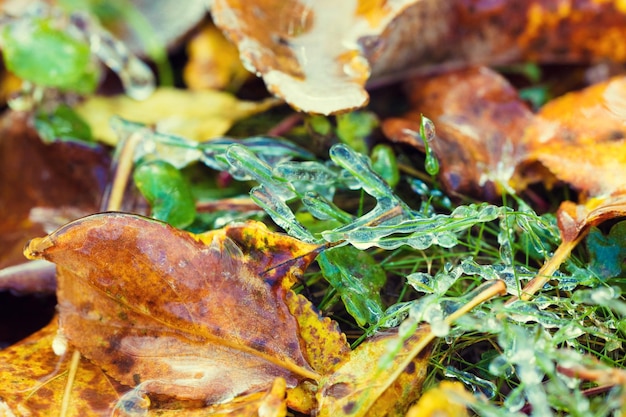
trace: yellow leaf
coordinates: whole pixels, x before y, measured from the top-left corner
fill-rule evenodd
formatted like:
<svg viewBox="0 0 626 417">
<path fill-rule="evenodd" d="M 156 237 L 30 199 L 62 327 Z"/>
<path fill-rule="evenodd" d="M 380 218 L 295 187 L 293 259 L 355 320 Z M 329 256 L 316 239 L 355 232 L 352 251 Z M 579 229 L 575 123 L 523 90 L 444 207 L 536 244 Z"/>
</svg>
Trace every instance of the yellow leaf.
<svg viewBox="0 0 626 417">
<path fill-rule="evenodd" d="M 375 417 L 404 415 L 408 407 L 419 395 L 421 386 L 426 375 L 430 347 L 430 343 L 424 343 L 424 336 L 429 335 L 429 327 L 425 326 L 420 328 L 402 344 L 401 350 L 394 355 L 391 363 L 380 363 L 388 356 L 390 343 L 401 343 L 396 332 L 382 333 L 367 340 L 351 353 L 348 360 L 339 367 L 336 372 L 320 380 L 318 394 L 318 417 L 348 416 L 353 417 L 362 416 Z"/>
<path fill-rule="evenodd" d="M 228 93 L 210 90 L 204 91 L 192 91 L 161 87 L 154 92 L 149 98 L 143 101 L 136 101 L 124 95 L 110 97 L 92 96 L 75 108 L 78 114 L 85 119 L 90 126 L 95 138 L 112 146 L 119 140 L 109 125 L 112 116 L 119 116 L 130 121 L 154 125 L 157 131 L 181 136 L 198 141 L 204 141 L 224 134 L 236 121 L 266 110 L 279 103 L 277 99 L 269 99 L 259 102 L 242 101 Z"/>
<path fill-rule="evenodd" d="M 341 331 L 337 323 L 329 318 L 322 316 L 305 297 L 289 292 L 286 298 L 287 305 L 291 313 L 297 320 L 304 349 L 308 362 L 314 370 L 323 375 L 328 375 L 335 371 L 350 356 L 350 349 L 345 336 Z M 287 392 L 287 403 L 289 407 L 302 413 L 311 413 L 317 406 L 315 395 L 318 387 L 305 381 Z"/>
<path fill-rule="evenodd" d="M 465 417 L 469 416 L 466 408 L 461 402 L 472 401 L 471 395 L 466 391 L 461 383 L 457 382 L 442 381 L 439 385 L 425 392 L 416 404 L 411 407 L 405 417 Z M 460 401 L 454 401 L 456 397 Z"/>
<path fill-rule="evenodd" d="M 20 342 L 0 351 L 0 397 L 8 408 L 17 416 L 25 415 L 32 417 L 56 415 L 61 408 L 68 376 L 68 367 L 73 349 L 69 349 L 59 357 L 55 354 L 52 347 L 58 330 L 56 317 L 49 325 Z M 85 358 L 81 358 L 70 394 L 69 405 L 66 417 L 108 416 L 112 405 L 116 403 L 122 393 L 127 389 L 106 376 L 100 368 Z M 4 415 L 0 407 L 0 415 Z"/>
<path fill-rule="evenodd" d="M 189 60 L 184 68 L 183 76 L 186 84 L 191 90 L 220 89 L 236 90 L 250 75 L 240 62 L 238 50 L 214 25 L 205 25 L 202 30 L 195 35 L 187 45 Z"/>
</svg>

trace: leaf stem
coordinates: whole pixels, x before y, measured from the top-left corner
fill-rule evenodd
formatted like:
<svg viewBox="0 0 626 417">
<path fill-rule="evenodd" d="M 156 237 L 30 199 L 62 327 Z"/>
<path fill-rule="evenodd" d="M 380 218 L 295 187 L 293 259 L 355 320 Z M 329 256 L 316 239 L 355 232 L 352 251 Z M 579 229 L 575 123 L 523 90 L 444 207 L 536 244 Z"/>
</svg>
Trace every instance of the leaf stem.
<svg viewBox="0 0 626 417">
<path fill-rule="evenodd" d="M 522 292 L 519 298 L 525 301 L 529 300 L 532 296 L 535 293 L 545 285 L 564 261 L 568 258 L 572 251 L 583 238 L 587 235 L 589 228 L 586 228 L 574 239 L 570 241 L 563 241 L 556 250 L 552 256 L 541 268 L 536 275 L 522 290 Z M 507 301 L 504 305 L 508 305 L 519 299 L 514 296 Z"/>
<path fill-rule="evenodd" d="M 77 372 L 81 355 L 78 350 L 74 350 L 70 363 L 67 380 L 64 392 L 59 415 L 60 417 L 64 417 L 68 416 L 69 404 L 70 404 L 71 394 L 73 386 Z"/>
<path fill-rule="evenodd" d="M 133 168 L 134 160 L 134 152 L 142 137 L 140 133 L 136 132 L 132 134 L 122 143 L 120 152 L 115 163 L 114 176 L 113 182 L 101 205 L 102 209 L 106 211 L 119 211 L 122 206 L 123 197 Z"/>
</svg>

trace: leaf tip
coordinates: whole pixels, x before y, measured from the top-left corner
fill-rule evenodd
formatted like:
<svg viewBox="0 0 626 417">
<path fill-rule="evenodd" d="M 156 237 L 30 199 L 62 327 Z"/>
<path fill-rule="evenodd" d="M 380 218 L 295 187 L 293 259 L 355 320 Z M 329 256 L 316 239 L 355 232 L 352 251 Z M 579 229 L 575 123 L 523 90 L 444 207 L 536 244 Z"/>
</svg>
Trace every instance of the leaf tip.
<svg viewBox="0 0 626 417">
<path fill-rule="evenodd" d="M 54 246 L 54 242 L 52 240 L 50 236 L 46 236 L 42 238 L 33 238 L 26 244 L 23 252 L 25 257 L 30 260 L 44 259 L 44 252 L 51 247 Z"/>
</svg>

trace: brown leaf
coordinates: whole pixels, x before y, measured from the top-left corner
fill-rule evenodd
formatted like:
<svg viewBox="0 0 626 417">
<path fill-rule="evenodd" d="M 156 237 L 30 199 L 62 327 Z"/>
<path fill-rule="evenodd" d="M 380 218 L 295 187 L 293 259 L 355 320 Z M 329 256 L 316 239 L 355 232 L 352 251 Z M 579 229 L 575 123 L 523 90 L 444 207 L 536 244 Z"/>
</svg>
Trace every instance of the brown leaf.
<svg viewBox="0 0 626 417">
<path fill-rule="evenodd" d="M 79 361 L 74 381 L 69 392 L 65 392 L 73 349 L 71 347 L 59 357 L 54 353 L 52 347 L 58 331 L 58 322 L 56 317 L 49 325 L 26 339 L 10 347 L 0 351 L 0 416 L 5 406 L 14 415 L 43 416 L 60 415 L 64 399 L 68 405 L 66 417 L 99 417 L 123 415 L 129 411 L 129 406 L 138 407 L 140 398 L 133 392 L 109 377 L 94 363 L 82 357 Z M 285 392 L 285 380 L 278 377 L 267 390 L 240 397 L 226 404 L 197 408 L 154 408 L 147 411 L 147 417 L 201 417 L 205 416 L 226 417 L 257 417 L 261 408 L 267 417 L 281 417 L 286 415 Z"/>
<path fill-rule="evenodd" d="M 500 193 L 502 185 L 506 186 L 513 175 L 516 166 L 526 151 L 527 145 L 523 139 L 524 130 L 533 119 L 533 114 L 518 96 L 513 87 L 500 75 L 484 67 L 477 67 L 430 77 L 416 78 L 407 83 L 412 110 L 401 119 L 388 119 L 383 122 L 383 132 L 392 140 L 423 149 L 420 137 L 415 135 L 420 129 L 421 113 L 435 123 L 436 137 L 429 145 L 435 153 L 440 162 L 440 177 L 445 186 L 449 191 L 483 195 L 489 200 Z"/>
<path fill-rule="evenodd" d="M 79 351 L 102 367 L 107 373 L 126 385 L 139 385 L 149 392 L 190 399 L 201 399 L 209 403 L 228 400 L 240 394 L 268 389 L 277 377 L 283 377 L 291 388 L 301 380 L 319 378 L 305 359 L 296 321 L 285 304 L 285 296 L 296 277 L 313 259 L 319 247 L 282 235 L 270 233 L 261 223 L 235 225 L 204 235 L 195 236 L 161 223 L 134 215 L 111 213 L 90 216 L 68 224 L 47 237 L 31 241 L 27 253 L 28 257 L 49 259 L 58 265 L 60 330 Z"/>
<path fill-rule="evenodd" d="M 623 171 L 626 167 L 626 119 L 618 114 L 615 104 L 610 108 L 611 101 L 606 100 L 619 92 L 626 92 L 626 77 L 616 77 L 605 82 L 554 99 L 541 108 L 534 120 L 525 131 L 522 142 L 528 144 L 528 153 L 522 162 L 525 166 L 537 161 L 558 179 L 567 183 L 587 196 L 599 196 L 611 194 L 621 190 L 626 191 L 626 177 L 615 174 Z"/>
<path fill-rule="evenodd" d="M 335 1 L 327 0 L 312 2 L 267 0 L 255 2 L 254 8 L 239 0 L 215 0 L 212 11 L 215 22 L 239 47 L 243 61 L 249 70 L 262 76 L 269 90 L 302 111 L 327 114 L 365 105 L 369 98 L 363 86 L 371 74 L 373 78 L 393 77 L 403 72 L 431 71 L 435 68 L 524 61 L 557 62 L 588 62 L 604 59 L 626 61 L 626 49 L 621 41 L 626 35 L 626 11 L 620 2 L 591 0 L 554 2 L 550 0 L 515 1 L 441 0 L 407 0 L 401 1 L 369 0 Z"/>
<path fill-rule="evenodd" d="M 30 114 L 6 111 L 0 119 L 0 203 L 0 269 L 25 263 L 22 252 L 25 245 L 32 236 L 44 234 L 66 222 L 97 210 L 101 195 L 108 180 L 110 159 L 107 150 L 68 142 L 42 143 L 36 131 L 31 127 Z M 49 288 L 50 284 L 49 273 L 42 276 L 43 281 L 34 277 L 32 268 L 24 267 L 24 273 L 17 270 L 5 273 L 12 281 L 5 280 L 0 286 L 26 292 Z"/>
</svg>

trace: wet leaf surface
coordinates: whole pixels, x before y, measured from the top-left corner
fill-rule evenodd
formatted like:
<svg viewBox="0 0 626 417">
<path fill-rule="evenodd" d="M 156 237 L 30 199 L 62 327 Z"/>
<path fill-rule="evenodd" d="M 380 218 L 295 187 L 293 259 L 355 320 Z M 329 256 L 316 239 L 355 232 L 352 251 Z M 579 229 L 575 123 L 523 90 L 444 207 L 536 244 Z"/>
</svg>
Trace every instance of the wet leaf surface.
<svg viewBox="0 0 626 417">
<path fill-rule="evenodd" d="M 47 237 L 31 241 L 27 253 L 29 257 L 47 259 L 58 264 L 58 293 L 61 331 L 81 353 L 99 365 L 111 376 L 129 386 L 141 384 L 147 391 L 181 398 L 205 400 L 209 403 L 223 401 L 244 393 L 267 389 L 277 376 L 286 378 L 288 386 L 295 386 L 299 380 L 317 376 L 304 357 L 296 321 L 285 305 L 284 297 L 299 271 L 313 259 L 317 246 L 304 244 L 286 236 L 272 235 L 259 224 L 230 227 L 198 238 L 152 220 L 126 214 L 99 214 L 69 224 Z"/>
</svg>

